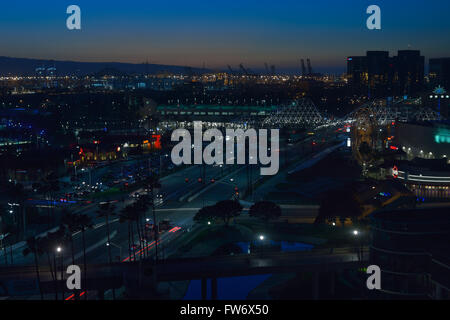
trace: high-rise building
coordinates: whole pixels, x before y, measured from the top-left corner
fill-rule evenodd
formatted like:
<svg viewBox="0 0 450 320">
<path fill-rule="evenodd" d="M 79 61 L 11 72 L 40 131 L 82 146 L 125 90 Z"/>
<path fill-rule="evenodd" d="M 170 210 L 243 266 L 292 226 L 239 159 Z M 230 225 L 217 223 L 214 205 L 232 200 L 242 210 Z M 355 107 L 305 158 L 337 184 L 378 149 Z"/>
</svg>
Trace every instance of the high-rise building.
<svg viewBox="0 0 450 320">
<path fill-rule="evenodd" d="M 385 51 L 368 51 L 366 56 L 352 56 L 347 58 L 347 69 L 349 84 L 353 92 L 371 97 L 380 96 L 386 96 L 390 95 L 391 86 L 390 85 L 393 72 L 392 71 L 391 60 L 389 57 L 389 52 Z"/>
<path fill-rule="evenodd" d="M 347 77 L 350 87 L 354 93 L 362 93 L 363 89 L 367 87 L 368 80 L 367 63 L 367 56 L 353 56 L 347 58 Z"/>
<path fill-rule="evenodd" d="M 389 57 L 389 51 L 367 51 L 367 62 L 369 94 L 371 97 L 378 96 L 389 96 L 391 93 L 391 83 L 393 67 L 391 59 Z"/>
<path fill-rule="evenodd" d="M 381 270 L 382 288 L 378 290 L 374 290 L 370 293 L 373 299 L 425 299 L 448 300 L 450 296 L 450 269 L 448 243 L 450 239 L 450 221 L 447 208 L 433 207 L 435 208 L 384 210 L 378 211 L 370 217 L 371 229 L 370 264 L 379 266 Z"/>
<path fill-rule="evenodd" d="M 420 51 L 416 50 L 399 50 L 397 56 L 391 58 L 388 51 L 368 51 L 366 56 L 351 56 L 347 58 L 347 70 L 348 82 L 351 89 L 355 93 L 366 95 L 372 98 L 381 97 L 413 95 L 423 89 L 424 81 L 424 57 L 420 55 Z"/>
<path fill-rule="evenodd" d="M 424 70 L 425 60 L 424 56 L 421 56 L 419 50 L 399 50 L 398 55 L 393 58 L 394 70 L 393 84 L 395 95 L 412 95 L 422 90 L 424 83 Z"/>
<path fill-rule="evenodd" d="M 439 58 L 437 59 L 429 59 L 429 77 L 434 87 L 441 86 L 450 91 L 450 58 Z"/>
</svg>

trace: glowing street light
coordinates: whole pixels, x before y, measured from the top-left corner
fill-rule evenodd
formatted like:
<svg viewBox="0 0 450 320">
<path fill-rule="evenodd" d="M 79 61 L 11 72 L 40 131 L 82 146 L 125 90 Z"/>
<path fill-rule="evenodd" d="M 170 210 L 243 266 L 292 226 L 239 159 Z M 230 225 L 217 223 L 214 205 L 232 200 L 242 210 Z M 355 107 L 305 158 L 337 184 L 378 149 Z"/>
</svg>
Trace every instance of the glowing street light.
<svg viewBox="0 0 450 320">
<path fill-rule="evenodd" d="M 354 230 L 353 233 L 355 236 L 359 235 L 359 231 L 358 230 Z"/>
<path fill-rule="evenodd" d="M 259 238 L 262 242 L 265 238 L 264 235 L 260 235 Z"/>
<path fill-rule="evenodd" d="M 56 249 L 56 250 L 59 254 L 62 250 L 62 249 L 59 245 Z"/>
</svg>

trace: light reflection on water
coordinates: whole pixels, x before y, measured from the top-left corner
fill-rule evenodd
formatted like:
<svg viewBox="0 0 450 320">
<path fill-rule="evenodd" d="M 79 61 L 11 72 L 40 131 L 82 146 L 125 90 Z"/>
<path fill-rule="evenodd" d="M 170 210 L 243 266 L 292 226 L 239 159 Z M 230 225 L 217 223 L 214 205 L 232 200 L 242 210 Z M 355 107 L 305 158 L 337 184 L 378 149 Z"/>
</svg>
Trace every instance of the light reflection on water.
<svg viewBox="0 0 450 320">
<path fill-rule="evenodd" d="M 272 276 L 271 274 L 264 274 L 266 275 L 243 276 L 237 277 L 219 278 L 217 279 L 218 297 L 219 300 L 245 300 L 250 292 Z M 280 242 L 270 241 L 270 247 L 283 252 L 302 251 L 311 250 L 313 245 L 303 243 L 282 241 Z M 201 300 L 201 280 L 192 280 L 190 283 L 183 300 Z M 253 247 L 250 242 L 238 242 L 233 244 L 235 244 L 242 250 L 242 254 L 247 254 L 251 252 L 251 248 Z M 211 299 L 211 281 L 207 280 L 207 299 Z"/>
<path fill-rule="evenodd" d="M 271 273 L 266 275 L 244 276 L 239 277 L 221 278 L 217 278 L 218 298 L 220 300 L 245 300 L 250 292 L 270 277 L 271 277 Z M 183 300 L 201 300 L 201 280 L 192 280 L 190 284 Z M 211 299 L 211 282 L 207 280 L 207 299 Z"/>
<path fill-rule="evenodd" d="M 285 252 L 300 251 L 304 251 L 313 249 L 313 245 L 298 242 L 278 241 L 271 241 L 264 245 L 271 249 L 280 251 Z M 252 243 L 248 242 L 238 242 L 234 243 L 241 248 L 243 254 L 247 254 L 251 253 L 253 247 L 259 247 L 261 243 L 257 242 Z"/>
</svg>

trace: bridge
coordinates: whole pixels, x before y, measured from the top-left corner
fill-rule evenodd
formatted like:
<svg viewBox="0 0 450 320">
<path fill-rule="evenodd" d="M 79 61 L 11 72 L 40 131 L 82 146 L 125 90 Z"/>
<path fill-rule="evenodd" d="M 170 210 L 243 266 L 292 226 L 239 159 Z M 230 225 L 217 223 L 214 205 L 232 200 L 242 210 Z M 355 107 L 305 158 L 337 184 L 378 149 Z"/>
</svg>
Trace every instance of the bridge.
<svg viewBox="0 0 450 320">
<path fill-rule="evenodd" d="M 304 98 L 303 99 L 295 100 L 291 103 L 280 107 L 272 113 L 263 121 L 262 125 L 273 128 L 276 127 L 289 127 L 301 125 L 305 125 L 314 127 L 322 124 L 327 121 L 319 112 L 313 102 L 310 99 Z"/>
<path fill-rule="evenodd" d="M 248 116 L 238 118 L 233 121 L 237 127 L 266 127 L 271 128 L 294 127 L 300 127 L 317 128 L 325 126 L 352 124 L 357 121 L 358 116 L 363 111 L 369 113 L 377 125 L 384 126 L 393 122 L 428 121 L 442 120 L 438 112 L 429 107 L 421 107 L 421 99 L 400 99 L 388 102 L 386 99 L 378 99 L 370 101 L 360 106 L 344 117 L 332 120 L 321 114 L 313 102 L 308 98 L 301 98 L 284 105 L 281 105 L 264 117 L 259 116 L 257 117 Z"/>
<path fill-rule="evenodd" d="M 212 296 L 217 298 L 217 278 L 266 274 L 311 272 L 314 276 L 313 292 L 318 291 L 318 285 L 320 274 L 332 275 L 333 287 L 334 285 L 334 273 L 366 267 L 368 257 L 368 248 L 341 248 L 333 249 L 292 252 L 262 252 L 244 255 L 172 259 L 160 261 L 156 264 L 152 261 L 139 261 L 123 263 L 88 265 L 86 275 L 82 275 L 82 289 L 90 291 L 97 291 L 100 299 L 108 289 L 125 287 L 128 296 L 137 298 L 148 297 L 155 297 L 155 292 L 158 282 L 192 280 L 202 280 L 202 296 L 206 298 L 206 280 L 211 278 L 213 291 Z M 0 296 L 36 296 L 40 294 L 35 266 L 0 267 Z M 67 275 L 64 270 L 58 270 L 57 281 L 54 280 L 48 267 L 39 267 L 40 287 L 44 294 L 59 292 L 73 293 L 66 286 Z"/>
<path fill-rule="evenodd" d="M 389 103 L 384 99 L 377 99 L 364 104 L 359 107 L 338 121 L 342 123 L 349 123 L 351 124 L 357 121 L 358 115 L 363 110 L 370 114 L 376 124 L 383 126 L 393 122 L 428 121 L 433 121 L 442 119 L 436 111 L 428 107 L 420 107 L 421 102 L 420 99 L 413 99 L 407 100 L 401 99 Z"/>
<path fill-rule="evenodd" d="M 363 104 L 342 118 L 331 119 L 320 112 L 311 99 L 307 98 L 301 98 L 276 106 L 266 106 L 254 107 L 220 106 L 201 106 L 195 107 L 204 109 L 213 108 L 215 112 L 202 112 L 205 113 L 214 113 L 213 120 L 208 120 L 204 119 L 204 127 L 209 128 L 224 127 L 237 129 L 256 128 L 293 128 L 304 127 L 312 129 L 331 126 L 341 126 L 347 124 L 352 124 L 357 121 L 357 117 L 363 110 L 371 115 L 377 125 L 384 126 L 395 121 L 407 122 L 412 121 L 432 121 L 441 119 L 440 114 L 436 111 L 429 107 L 421 107 L 422 103 L 421 99 L 400 99 L 389 101 L 386 99 L 375 99 Z M 183 127 L 192 128 L 192 123 L 186 115 L 182 115 Z M 221 112 L 220 108 L 227 108 L 235 111 L 231 112 Z M 235 118 L 228 118 L 230 114 L 240 114 Z M 240 108 L 243 110 L 237 111 L 232 108 Z"/>
<path fill-rule="evenodd" d="M 280 105 L 263 116 L 259 115 L 252 115 L 248 114 L 238 117 L 231 121 L 230 126 L 236 128 L 261 128 L 306 127 L 310 127 L 314 128 L 328 122 L 324 116 L 319 112 L 312 100 L 308 98 L 303 98 L 301 99 L 294 100 L 289 103 Z"/>
</svg>

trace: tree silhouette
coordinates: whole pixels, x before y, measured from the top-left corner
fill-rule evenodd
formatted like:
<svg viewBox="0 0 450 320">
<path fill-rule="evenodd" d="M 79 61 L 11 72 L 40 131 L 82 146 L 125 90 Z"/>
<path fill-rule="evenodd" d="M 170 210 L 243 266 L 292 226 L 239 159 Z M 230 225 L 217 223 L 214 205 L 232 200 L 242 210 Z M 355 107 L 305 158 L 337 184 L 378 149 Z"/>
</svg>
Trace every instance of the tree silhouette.
<svg viewBox="0 0 450 320">
<path fill-rule="evenodd" d="M 159 228 L 158 224 L 156 220 L 156 213 L 154 199 L 154 193 L 155 189 L 159 189 L 161 188 L 161 184 L 158 176 L 153 175 L 148 177 L 145 181 L 145 185 L 147 185 L 150 191 L 150 195 L 152 210 L 153 221 L 155 229 L 155 262 L 159 261 L 158 260 L 158 246 Z"/>
<path fill-rule="evenodd" d="M 326 193 L 322 199 L 320 207 L 318 216 L 316 219 L 316 223 L 321 223 L 327 220 L 334 220 L 339 219 L 343 225 L 347 218 L 352 218 L 354 219 L 360 216 L 362 212 L 362 209 L 360 204 L 351 191 L 343 189 L 338 190 L 332 190 Z"/>
<path fill-rule="evenodd" d="M 107 203 L 101 203 L 96 213 L 98 217 L 106 219 L 105 220 L 105 222 L 107 234 L 107 239 L 108 245 L 110 242 L 110 230 L 109 221 L 111 216 L 115 215 L 115 211 L 116 207 L 111 203 L 109 202 L 105 202 Z M 111 249 L 109 244 L 108 247 L 108 253 L 109 263 L 111 264 L 112 262 Z"/>
<path fill-rule="evenodd" d="M 206 222 L 214 220 L 217 218 L 216 211 L 214 206 L 207 206 L 202 208 L 201 208 L 196 214 L 193 219 L 194 221 L 199 222 Z"/>
<path fill-rule="evenodd" d="M 93 225 L 92 220 L 89 216 L 84 214 L 79 214 L 78 217 L 77 222 L 81 231 L 82 235 L 83 253 L 84 274 L 84 281 L 86 284 L 87 274 L 87 269 L 86 254 L 86 250 L 85 233 L 87 229 L 89 229 L 93 228 Z M 87 290 L 84 296 L 85 296 L 85 301 L 87 298 Z"/>
<path fill-rule="evenodd" d="M 275 219 L 280 217 L 281 215 L 281 208 L 276 204 L 270 201 L 262 201 L 254 204 L 250 207 L 249 214 L 250 216 L 259 218 L 267 222 L 271 219 Z"/>
<path fill-rule="evenodd" d="M 29 237 L 26 242 L 27 246 L 23 251 L 23 255 L 26 256 L 31 253 L 34 255 L 35 269 L 38 282 L 39 291 L 40 291 L 41 300 L 43 300 L 43 293 L 41 285 L 39 267 L 39 261 L 38 257 L 40 257 L 44 252 L 42 245 L 41 239 L 36 237 Z"/>
<path fill-rule="evenodd" d="M 233 218 L 239 216 L 243 208 L 239 202 L 240 201 L 232 200 L 222 200 L 224 201 L 220 201 L 214 205 L 214 208 L 215 214 L 218 218 L 222 219 L 227 226 L 229 225 L 229 221 Z"/>
<path fill-rule="evenodd" d="M 132 242 L 134 242 L 134 234 L 132 222 L 133 222 L 135 218 L 135 214 L 134 211 L 135 209 L 133 204 L 131 204 L 122 209 L 119 215 L 119 223 L 128 223 L 128 241 L 129 257 L 131 257 L 132 253 L 131 249 L 132 245 Z M 135 252 L 133 249 L 133 252 L 134 260 L 136 260 Z M 131 259 L 128 260 L 131 262 Z"/>
</svg>

